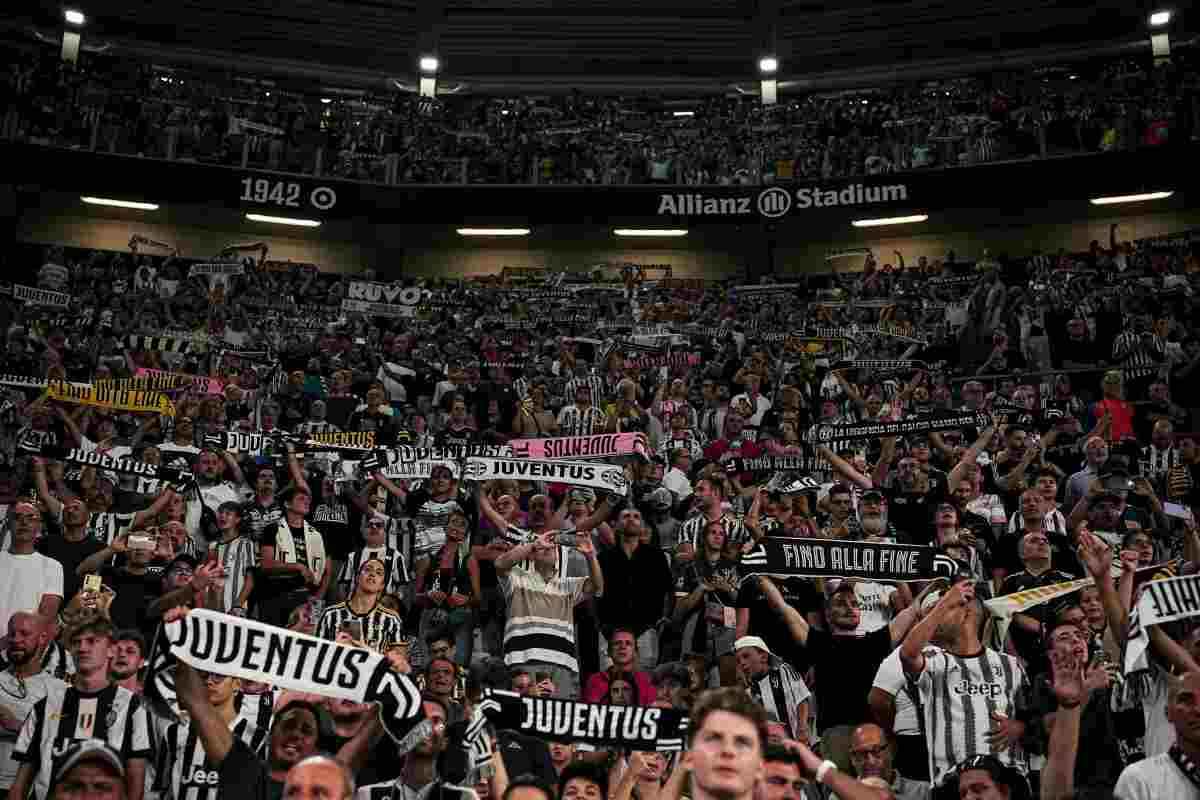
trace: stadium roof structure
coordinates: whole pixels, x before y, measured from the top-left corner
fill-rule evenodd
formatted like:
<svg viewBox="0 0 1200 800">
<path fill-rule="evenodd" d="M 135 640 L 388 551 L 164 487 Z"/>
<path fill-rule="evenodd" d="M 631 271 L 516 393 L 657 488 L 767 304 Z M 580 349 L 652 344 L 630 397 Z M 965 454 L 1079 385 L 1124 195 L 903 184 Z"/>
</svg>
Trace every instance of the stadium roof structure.
<svg viewBox="0 0 1200 800">
<path fill-rule="evenodd" d="M 781 87 L 830 88 L 871 85 L 888 77 L 924 77 L 913 71 L 982 69 L 1121 52 L 1149 54 L 1148 0 L 1098 5 L 1088 0 L 751 0 L 308 0 L 83 0 L 79 5 L 89 18 L 83 36 L 150 55 L 223 58 L 227 67 L 314 71 L 415 84 L 419 56 L 436 53 L 442 64 L 443 88 L 478 91 L 595 90 L 757 90 L 756 62 L 762 54 L 779 56 Z M 52 32 L 61 27 L 62 5 L 56 0 L 32 0 L 9 12 L 6 24 Z M 1186 1 L 1173 3 L 1172 36 L 1186 36 Z"/>
</svg>

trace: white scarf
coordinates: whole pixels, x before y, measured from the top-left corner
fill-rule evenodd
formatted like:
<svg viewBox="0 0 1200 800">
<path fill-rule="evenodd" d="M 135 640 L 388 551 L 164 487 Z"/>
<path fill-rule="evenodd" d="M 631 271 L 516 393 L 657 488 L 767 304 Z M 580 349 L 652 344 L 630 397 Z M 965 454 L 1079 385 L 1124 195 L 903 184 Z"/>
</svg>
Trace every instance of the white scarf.
<svg viewBox="0 0 1200 800">
<path fill-rule="evenodd" d="M 303 524 L 306 550 L 306 561 L 313 574 L 319 577 L 322 573 L 325 563 L 325 551 L 322 535 L 311 525 L 305 520 Z M 286 519 L 279 521 L 276 534 L 276 540 L 277 560 L 286 563 L 297 563 L 297 558 L 295 542 Z"/>
</svg>

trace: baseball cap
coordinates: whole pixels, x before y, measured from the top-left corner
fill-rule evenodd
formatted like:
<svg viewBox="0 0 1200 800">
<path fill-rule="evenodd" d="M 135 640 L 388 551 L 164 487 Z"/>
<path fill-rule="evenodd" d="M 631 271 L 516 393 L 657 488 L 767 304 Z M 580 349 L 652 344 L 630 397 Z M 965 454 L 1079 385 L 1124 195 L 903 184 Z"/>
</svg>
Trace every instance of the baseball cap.
<svg viewBox="0 0 1200 800">
<path fill-rule="evenodd" d="M 861 500 L 865 501 L 873 499 L 879 501 L 883 501 L 883 493 L 876 489 L 868 489 L 862 493 Z"/>
<path fill-rule="evenodd" d="M 112 748 L 103 741 L 98 739 L 85 739 L 71 746 L 59 764 L 52 777 L 51 789 L 63 780 L 67 774 L 80 764 L 86 762 L 101 762 L 118 774 L 121 778 L 125 778 L 125 768 L 121 756 Z"/>
<path fill-rule="evenodd" d="M 764 639 L 758 636 L 748 635 L 737 639 L 734 644 L 734 652 L 750 647 L 756 647 L 770 654 L 771 652 Z"/>
</svg>

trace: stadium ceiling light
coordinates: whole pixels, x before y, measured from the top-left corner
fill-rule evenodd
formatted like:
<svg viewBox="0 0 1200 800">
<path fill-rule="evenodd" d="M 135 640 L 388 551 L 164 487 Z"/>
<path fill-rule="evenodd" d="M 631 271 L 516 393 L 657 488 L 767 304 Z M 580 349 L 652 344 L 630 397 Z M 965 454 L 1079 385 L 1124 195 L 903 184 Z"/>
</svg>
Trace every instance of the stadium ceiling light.
<svg viewBox="0 0 1200 800">
<path fill-rule="evenodd" d="M 531 233 L 531 229 L 527 228 L 457 228 L 457 233 L 462 236 L 476 236 L 485 237 L 506 236 L 510 237 L 517 236 L 526 236 Z"/>
<path fill-rule="evenodd" d="M 74 25 L 82 25 L 85 23 L 86 19 L 85 15 L 80 11 L 73 9 L 68 9 L 64 11 L 64 18 L 67 23 Z"/>
<path fill-rule="evenodd" d="M 928 214 L 917 214 L 912 215 L 884 218 L 852 220 L 852 225 L 859 228 L 895 225 L 923 222 L 928 220 Z"/>
<path fill-rule="evenodd" d="M 322 104 L 330 104 L 332 101 L 332 99 L 327 97 L 324 97 L 319 99 Z"/>
<path fill-rule="evenodd" d="M 434 73 L 438 71 L 440 65 L 437 57 L 427 55 L 420 58 L 419 65 L 421 71 L 427 73 Z"/>
<path fill-rule="evenodd" d="M 695 111 L 690 110 L 672 111 L 674 117 L 695 117 Z"/>
<path fill-rule="evenodd" d="M 81 201 L 88 204 L 114 207 L 148 211 L 153 211 L 158 210 L 160 206 L 157 204 L 137 201 L 130 201 L 107 198 L 92 196 L 81 196 Z"/>
<path fill-rule="evenodd" d="M 687 229 L 640 229 L 618 228 L 613 231 L 614 235 L 622 237 L 659 237 L 676 238 L 685 236 L 689 233 Z"/>
<path fill-rule="evenodd" d="M 1107 205 L 1138 202 L 1163 199 L 1171 197 L 1174 191 L 1159 191 L 1154 192 L 1115 196 L 1107 196 L 1091 198 L 1090 203 L 1094 205 Z"/>
<path fill-rule="evenodd" d="M 318 220 L 275 216 L 252 213 L 246 213 L 245 218 L 250 221 L 260 222 L 300 227 L 316 228 L 323 224 Z"/>
<path fill-rule="evenodd" d="M 779 61 L 777 57 L 773 56 L 765 56 L 759 59 L 758 66 L 761 73 L 768 74 L 775 73 L 779 67 Z"/>
<path fill-rule="evenodd" d="M 1163 10 L 1152 13 L 1149 19 L 1150 26 L 1159 27 L 1167 25 L 1170 21 L 1172 16 L 1171 12 L 1167 10 Z"/>
</svg>

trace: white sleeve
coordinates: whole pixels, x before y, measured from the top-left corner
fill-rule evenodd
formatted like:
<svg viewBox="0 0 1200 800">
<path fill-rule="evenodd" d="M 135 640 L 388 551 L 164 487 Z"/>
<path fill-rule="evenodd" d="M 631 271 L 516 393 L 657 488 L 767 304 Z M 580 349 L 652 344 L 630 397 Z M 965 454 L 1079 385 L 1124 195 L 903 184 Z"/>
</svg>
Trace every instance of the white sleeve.
<svg viewBox="0 0 1200 800">
<path fill-rule="evenodd" d="M 1140 771 L 1133 768 L 1136 764 L 1124 769 L 1119 777 L 1114 790 L 1114 797 L 1118 800 L 1155 800 L 1151 789 L 1140 776 Z"/>
<path fill-rule="evenodd" d="M 64 583 L 63 568 L 61 563 L 53 559 L 47 559 L 48 563 L 45 564 L 44 576 L 46 583 L 43 591 L 43 595 L 52 595 L 64 598 Z"/>
<path fill-rule="evenodd" d="M 894 697 L 902 691 L 906 682 L 899 656 L 899 650 L 896 650 L 881 662 L 874 679 L 872 686 Z"/>
</svg>

